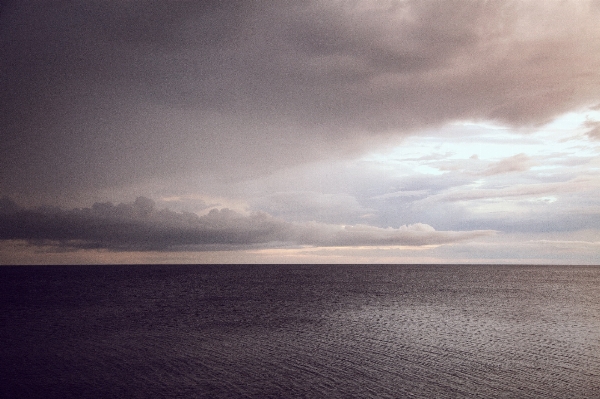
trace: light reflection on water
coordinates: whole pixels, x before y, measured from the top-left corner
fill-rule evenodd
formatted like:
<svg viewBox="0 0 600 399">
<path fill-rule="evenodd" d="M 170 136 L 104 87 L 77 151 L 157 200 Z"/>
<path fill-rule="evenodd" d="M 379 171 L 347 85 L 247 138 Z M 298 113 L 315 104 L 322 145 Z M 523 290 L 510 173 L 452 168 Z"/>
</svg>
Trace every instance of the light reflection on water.
<svg viewBox="0 0 600 399">
<path fill-rule="evenodd" d="M 344 397 L 592 398 L 600 396 L 600 267 L 456 266 L 297 266 L 142 266 L 41 268 L 0 268 L 3 283 L 1 336 L 0 372 L 5 392 L 14 397 Z"/>
</svg>

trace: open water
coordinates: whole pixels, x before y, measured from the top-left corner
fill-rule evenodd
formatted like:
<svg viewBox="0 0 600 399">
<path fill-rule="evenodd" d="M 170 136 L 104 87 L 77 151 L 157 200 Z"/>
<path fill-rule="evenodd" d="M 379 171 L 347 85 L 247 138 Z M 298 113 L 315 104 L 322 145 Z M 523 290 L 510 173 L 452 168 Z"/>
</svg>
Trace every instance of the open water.
<svg viewBox="0 0 600 399">
<path fill-rule="evenodd" d="M 0 397 L 87 398 L 353 398 L 600 398 L 600 267 L 412 265 L 407 266 L 335 265 L 249 265 L 241 266 L 122 266 L 0 267 Z"/>
</svg>

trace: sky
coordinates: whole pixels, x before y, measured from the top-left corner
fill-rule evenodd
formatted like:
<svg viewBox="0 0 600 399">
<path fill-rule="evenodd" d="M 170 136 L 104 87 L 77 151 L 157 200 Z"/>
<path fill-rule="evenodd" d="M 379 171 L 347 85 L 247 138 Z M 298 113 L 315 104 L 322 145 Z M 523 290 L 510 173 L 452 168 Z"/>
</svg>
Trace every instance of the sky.
<svg viewBox="0 0 600 399">
<path fill-rule="evenodd" d="M 175 263 L 465 263 L 600 264 L 600 0 L 547 1 L 467 0 L 188 1 L 112 0 L 68 1 L 8 0 L 0 8 L 0 264 Z"/>
</svg>

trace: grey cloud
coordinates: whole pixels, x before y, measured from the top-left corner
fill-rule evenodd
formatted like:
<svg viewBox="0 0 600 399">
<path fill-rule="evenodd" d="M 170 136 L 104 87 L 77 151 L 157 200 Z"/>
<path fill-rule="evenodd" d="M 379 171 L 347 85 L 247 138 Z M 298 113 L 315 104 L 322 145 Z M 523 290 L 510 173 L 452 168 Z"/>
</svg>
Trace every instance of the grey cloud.
<svg viewBox="0 0 600 399">
<path fill-rule="evenodd" d="M 428 193 L 428 190 L 405 190 L 401 191 L 398 191 L 384 194 L 375 196 L 369 199 L 378 200 L 382 199 L 401 198 L 425 197 Z"/>
<path fill-rule="evenodd" d="M 474 155 L 467 159 L 450 159 L 428 162 L 427 165 L 436 168 L 441 171 L 452 172 L 460 172 L 467 175 L 480 176 L 491 176 L 514 172 L 523 172 L 528 170 L 536 164 L 532 158 L 522 153 L 521 153 L 484 166 L 483 162 L 479 160 L 478 156 Z"/>
<path fill-rule="evenodd" d="M 62 247 L 87 248 L 105 248 L 118 251 L 137 250 L 153 250 L 164 251 L 186 249 L 205 250 L 246 248 L 254 246 L 298 245 L 325 246 L 351 246 L 404 245 L 409 246 L 438 245 L 467 240 L 492 234 L 489 230 L 460 232 L 452 231 L 438 231 L 425 224 L 404 225 L 397 229 L 372 227 L 363 225 L 341 226 L 314 222 L 302 223 L 289 223 L 260 212 L 243 215 L 228 209 L 214 209 L 204 216 L 183 212 L 179 213 L 164 209 L 160 210 L 156 208 L 153 201 L 140 196 L 134 203 L 114 205 L 110 203 L 96 203 L 90 208 L 75 209 L 67 211 L 55 208 L 21 209 L 9 200 L 1 200 L 0 225 L 0 240 L 26 240 L 33 244 L 59 243 Z"/>
<path fill-rule="evenodd" d="M 447 152 L 443 154 L 439 153 L 434 153 L 415 158 L 404 158 L 400 160 L 402 161 L 436 161 L 443 160 L 455 154 L 454 153 L 448 152 Z"/>
<path fill-rule="evenodd" d="M 588 121 L 585 123 L 585 127 L 590 129 L 586 133 L 589 138 L 593 140 L 600 140 L 600 121 Z"/>
<path fill-rule="evenodd" d="M 0 237 L 4 239 L 25 239 L 34 242 L 59 241 L 64 245 L 88 248 L 107 248 L 119 250 L 164 250 L 174 247 L 190 245 L 222 245 L 226 246 L 245 245 L 275 241 L 288 226 L 259 213 L 246 217 L 227 209 L 219 210 L 214 209 L 204 216 L 183 212 L 179 213 L 164 209 L 160 210 L 156 209 L 153 201 L 140 196 L 133 204 L 96 203 L 90 208 L 77 209 L 66 211 L 55 208 L 42 208 L 34 210 L 21 210 L 3 215 Z"/>
<path fill-rule="evenodd" d="M 591 180 L 583 178 L 564 182 L 528 184 L 519 184 L 508 187 L 496 188 L 480 188 L 467 190 L 453 191 L 449 191 L 431 196 L 421 201 L 426 202 L 448 201 L 452 202 L 459 201 L 466 201 L 501 198 L 514 198 L 540 195 L 564 193 L 592 189 Z"/>
<path fill-rule="evenodd" d="M 373 212 L 373 209 L 367 208 L 358 203 L 356 198 L 348 194 L 325 194 L 317 192 L 296 192 L 282 192 L 254 199 L 251 203 L 252 208 L 262 210 L 274 216 L 283 218 L 287 220 L 302 221 L 308 221 L 315 220 L 326 223 L 350 223 L 359 219 L 364 215 Z"/>
<path fill-rule="evenodd" d="M 309 113 L 311 120 L 325 121 L 333 116 L 338 123 L 342 119 L 371 130 L 404 129 L 460 118 L 488 118 L 516 124 L 542 122 L 565 106 L 575 90 L 572 73 L 581 78 L 583 70 L 589 71 L 590 85 L 598 73 L 580 63 L 585 58 L 583 46 L 564 47 L 572 34 L 569 29 L 553 27 L 555 18 L 567 18 L 592 35 L 589 45 L 598 46 L 598 34 L 587 10 L 554 3 L 541 5 L 515 2 L 409 2 L 377 6 L 365 2 L 351 3 L 312 2 L 310 6 L 298 7 L 286 11 L 288 19 L 302 22 L 288 24 L 288 46 L 301 50 L 296 61 L 319 60 L 334 57 L 353 60 L 352 66 L 363 66 L 361 74 L 353 74 L 351 79 L 338 81 L 339 70 L 329 71 L 323 83 L 314 76 L 328 69 L 320 67 L 300 71 L 308 83 L 323 84 L 322 90 L 311 90 L 313 105 L 320 108 Z M 566 53 L 576 65 L 577 72 L 569 70 L 556 55 Z M 293 86 L 289 93 L 298 93 Z M 552 81 L 560 86 L 548 86 Z M 584 102 L 593 101 L 589 96 Z M 293 61 L 292 65 L 304 65 Z"/>
<path fill-rule="evenodd" d="M 0 149 L 0 190 L 10 193 L 62 192 L 128 184 L 153 177 L 164 178 L 195 174 L 245 177 L 316 159 L 342 156 L 385 143 L 390 135 L 404 134 L 457 119 L 490 119 L 518 126 L 545 122 L 557 114 L 578 107 L 598 103 L 600 50 L 599 11 L 586 2 L 440 1 L 371 2 L 291 1 L 274 2 L 252 1 L 191 1 L 163 2 L 151 0 L 134 2 L 112 1 L 68 2 L 25 1 L 8 3 L 0 16 L 0 69 L 5 77 L 0 95 L 2 138 Z"/>
<path fill-rule="evenodd" d="M 600 222 L 600 216 L 596 209 L 569 209 L 569 211 L 557 210 L 554 207 L 551 211 L 545 210 L 536 210 L 522 214 L 520 218 L 510 219 L 498 217 L 495 215 L 485 215 L 475 218 L 467 216 L 453 225 L 453 229 L 465 230 L 478 229 L 483 225 L 487 229 L 491 229 L 500 231 L 504 234 L 509 234 L 517 232 L 526 234 L 539 233 L 554 233 L 563 234 L 568 232 L 587 231 L 597 232 L 597 227 Z"/>
<path fill-rule="evenodd" d="M 337 226 L 317 224 L 304 225 L 300 232 L 299 241 L 321 246 L 392 246 L 396 245 L 409 246 L 440 245 L 472 239 L 495 234 L 493 230 L 480 230 L 459 232 L 455 231 L 437 231 L 427 224 L 417 223 L 409 225 L 404 225 L 398 228 L 385 228 L 363 225 L 345 226 L 341 228 Z"/>
<path fill-rule="evenodd" d="M 501 160 L 494 164 L 489 165 L 487 169 L 483 171 L 483 175 L 487 176 L 500 174 L 514 172 L 520 172 L 528 170 L 532 165 L 532 159 L 525 154 L 521 153 L 514 156 Z"/>
</svg>

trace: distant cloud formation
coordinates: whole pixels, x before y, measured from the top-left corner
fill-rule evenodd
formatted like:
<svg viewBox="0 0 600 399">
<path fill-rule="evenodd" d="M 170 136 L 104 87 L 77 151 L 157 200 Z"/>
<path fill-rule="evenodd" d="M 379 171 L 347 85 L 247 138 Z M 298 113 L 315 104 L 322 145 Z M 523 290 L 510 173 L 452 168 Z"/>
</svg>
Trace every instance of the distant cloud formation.
<svg viewBox="0 0 600 399">
<path fill-rule="evenodd" d="M 242 249 L 257 245 L 269 244 L 272 248 L 283 245 L 335 246 L 419 246 L 448 244 L 493 234 L 493 231 L 437 231 L 430 226 L 423 224 L 405 225 L 398 228 L 381 228 L 363 225 L 343 226 L 312 222 L 308 223 L 292 223 L 274 218 L 264 213 L 258 212 L 248 215 L 242 215 L 228 209 L 214 209 L 204 216 L 182 212 L 174 212 L 167 209 L 156 209 L 153 200 L 139 196 L 135 202 L 126 204 L 96 203 L 91 208 L 75 209 L 67 211 L 55 208 L 23 209 L 7 198 L 0 200 L 0 240 L 27 240 L 32 244 L 45 245 L 49 243 L 66 248 L 103 248 L 118 251 L 156 251 L 189 250 Z"/>
</svg>

